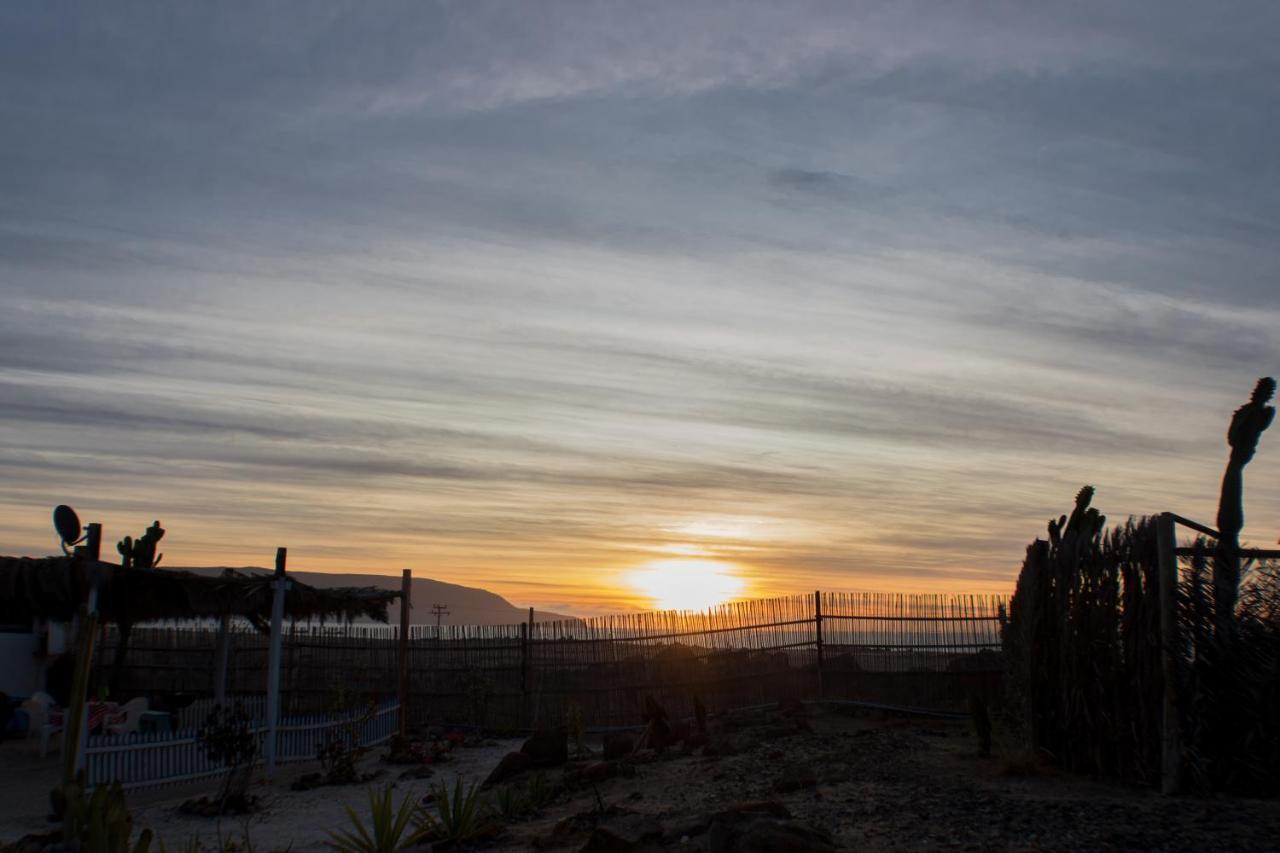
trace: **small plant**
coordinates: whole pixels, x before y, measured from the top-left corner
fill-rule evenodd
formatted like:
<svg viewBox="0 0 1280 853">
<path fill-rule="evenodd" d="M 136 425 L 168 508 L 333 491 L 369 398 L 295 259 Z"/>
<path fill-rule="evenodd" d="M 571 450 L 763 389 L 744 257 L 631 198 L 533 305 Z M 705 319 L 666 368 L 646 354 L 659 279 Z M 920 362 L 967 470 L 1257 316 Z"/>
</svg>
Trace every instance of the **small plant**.
<svg viewBox="0 0 1280 853">
<path fill-rule="evenodd" d="M 368 750 L 355 746 L 345 737 L 345 733 L 328 733 L 319 743 L 317 757 L 322 769 L 323 783 L 329 785 L 351 784 L 360 780 L 356 767 L 356 760 Z"/>
<path fill-rule="evenodd" d="M 117 781 L 108 786 L 100 786 L 90 795 L 86 795 L 84 774 L 81 770 L 72 783 L 62 786 L 55 795 L 62 808 L 62 844 L 66 849 L 83 853 L 148 853 L 153 834 L 150 829 L 142 830 L 135 843 L 130 843 L 132 824 L 121 785 Z"/>
<path fill-rule="evenodd" d="M 987 706 L 984 700 L 976 694 L 971 694 L 969 702 L 970 717 L 978 743 L 978 756 L 983 757 L 990 757 L 992 750 L 992 725 Z"/>
<path fill-rule="evenodd" d="M 349 716 L 338 730 L 327 733 L 317 744 L 317 758 L 322 767 L 323 784 L 330 785 L 352 784 L 361 780 L 356 764 L 370 749 L 359 745 L 360 727 L 373 717 L 376 712 L 376 703 L 370 700 L 361 712 L 357 713 L 358 704 L 351 700 L 345 690 L 339 689 L 331 706 L 334 712 Z"/>
<path fill-rule="evenodd" d="M 355 810 L 348 806 L 346 810 L 352 826 L 352 831 L 330 831 L 330 845 L 341 853 L 397 853 L 414 845 L 424 839 L 426 831 L 420 823 L 411 827 L 417 810 L 411 798 L 407 796 L 397 808 L 393 799 L 392 788 L 389 784 L 380 794 L 369 788 L 370 823 L 367 827 Z"/>
<path fill-rule="evenodd" d="M 507 822 L 512 822 L 522 819 L 528 810 L 522 786 L 515 784 L 509 784 L 499 788 L 494 797 L 494 809 L 497 815 Z"/>
<path fill-rule="evenodd" d="M 566 711 L 567 723 L 570 739 L 574 746 L 575 755 L 582 755 L 588 752 L 585 742 L 585 727 L 582 709 L 578 703 L 570 703 Z"/>
<path fill-rule="evenodd" d="M 482 807 L 478 783 L 464 789 L 463 779 L 457 778 L 452 794 L 443 782 L 431 787 L 431 793 L 436 812 L 423 811 L 419 827 L 425 839 L 435 842 L 463 842 L 485 836 L 496 829 L 492 818 Z"/>
<path fill-rule="evenodd" d="M 536 814 L 555 798 L 555 790 L 549 783 L 545 774 L 538 773 L 528 779 L 524 784 L 514 783 L 503 786 L 496 792 L 493 804 L 495 813 L 506 822 L 517 821 Z"/>
<path fill-rule="evenodd" d="M 550 784 L 546 775 L 542 773 L 536 773 L 526 783 L 524 787 L 524 793 L 531 812 L 537 812 L 552 801 L 556 795 L 556 789 Z"/>
<path fill-rule="evenodd" d="M 253 767 L 258 751 L 258 738 L 248 714 L 238 702 L 233 708 L 214 706 L 198 733 L 198 740 L 209 759 L 226 766 L 227 773 L 216 804 L 218 814 L 234 811 L 243 813 L 251 810 L 252 804 L 248 792 Z"/>
</svg>

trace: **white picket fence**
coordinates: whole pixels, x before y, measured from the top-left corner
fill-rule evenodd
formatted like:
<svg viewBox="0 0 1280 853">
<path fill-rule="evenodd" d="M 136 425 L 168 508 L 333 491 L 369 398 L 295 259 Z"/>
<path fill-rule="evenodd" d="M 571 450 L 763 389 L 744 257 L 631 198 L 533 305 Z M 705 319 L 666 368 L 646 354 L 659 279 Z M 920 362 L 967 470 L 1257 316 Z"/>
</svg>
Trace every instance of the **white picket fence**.
<svg viewBox="0 0 1280 853">
<path fill-rule="evenodd" d="M 195 730 L 201 727 L 215 706 L 215 700 L 210 696 L 196 701 L 176 713 L 173 728 L 177 730 Z M 264 720 L 266 715 L 266 696 L 262 694 L 250 694 L 248 695 L 236 695 L 228 698 L 225 703 L 229 707 L 241 707 L 253 720 Z"/>
<path fill-rule="evenodd" d="M 89 736 L 85 753 L 85 768 L 88 786 L 92 787 L 118 781 L 126 788 L 166 785 L 215 775 L 225 771 L 223 766 L 210 760 L 198 742 L 196 728 L 185 728 L 171 733 Z M 387 740 L 398 731 L 400 705 L 394 699 L 376 707 L 371 716 L 365 711 L 330 714 L 301 715 L 282 718 L 277 726 L 276 759 L 278 763 L 316 759 L 319 743 L 327 737 L 345 737 L 354 722 L 354 741 L 362 746 L 372 746 Z M 257 735 L 265 739 L 267 729 L 261 713 L 257 713 Z"/>
</svg>

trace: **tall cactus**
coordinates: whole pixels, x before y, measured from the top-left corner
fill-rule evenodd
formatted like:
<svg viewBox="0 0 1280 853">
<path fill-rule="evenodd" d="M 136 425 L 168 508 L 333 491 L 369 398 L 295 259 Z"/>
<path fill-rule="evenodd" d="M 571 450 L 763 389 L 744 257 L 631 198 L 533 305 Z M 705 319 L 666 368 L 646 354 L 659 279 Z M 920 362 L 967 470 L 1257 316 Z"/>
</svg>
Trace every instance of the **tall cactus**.
<svg viewBox="0 0 1280 853">
<path fill-rule="evenodd" d="M 1243 501 L 1243 469 L 1254 457 L 1261 434 L 1271 425 L 1275 415 L 1275 408 L 1268 404 L 1277 390 L 1274 378 L 1263 377 L 1257 383 L 1249 401 L 1235 411 L 1227 435 L 1230 451 L 1229 460 L 1223 477 L 1217 520 L 1219 535 L 1213 575 L 1214 583 L 1215 620 L 1219 634 L 1224 636 L 1231 632 L 1240 580 L 1239 536 L 1244 524 Z"/>
<path fill-rule="evenodd" d="M 125 536 L 117 545 L 117 549 L 121 556 L 121 564 L 123 568 L 153 568 L 158 565 L 163 555 L 158 555 L 156 551 L 159 542 L 165 534 L 165 530 L 161 526 L 160 521 L 156 520 L 136 541 L 129 536 Z"/>
</svg>

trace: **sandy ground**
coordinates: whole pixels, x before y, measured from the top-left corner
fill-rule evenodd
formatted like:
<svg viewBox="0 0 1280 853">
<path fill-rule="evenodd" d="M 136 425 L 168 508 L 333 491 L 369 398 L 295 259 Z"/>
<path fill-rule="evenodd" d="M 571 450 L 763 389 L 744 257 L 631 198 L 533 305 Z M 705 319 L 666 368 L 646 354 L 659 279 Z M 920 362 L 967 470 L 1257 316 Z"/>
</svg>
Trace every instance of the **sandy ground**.
<svg viewBox="0 0 1280 853">
<path fill-rule="evenodd" d="M 217 850 L 219 837 L 241 841 L 247 833 L 256 851 L 327 851 L 328 830 L 345 828 L 350 824 L 345 809 L 349 805 L 364 817 L 368 814 L 367 785 L 325 787 L 301 792 L 289 788 L 295 778 L 319 769 L 315 761 L 284 764 L 274 781 L 260 780 L 252 790 L 264 806 L 260 812 L 248 817 L 209 818 L 180 814 L 177 807 L 186 800 L 212 794 L 218 785 L 214 779 L 161 788 L 140 789 L 127 792 L 136 830 L 150 826 L 170 851 L 183 848 L 190 839 L 199 837 L 205 850 Z M 0 745 L 0 847 L 27 834 L 50 831 L 48 793 L 57 782 L 60 770 L 57 755 L 40 759 L 36 741 L 9 741 Z M 433 778 L 421 780 L 397 780 L 404 768 L 382 764 L 378 759 L 386 748 L 377 748 L 359 764 L 363 773 L 384 772 L 375 785 L 394 781 L 397 799 L 408 794 L 420 799 L 434 782 L 442 780 L 451 786 L 459 776 L 468 781 L 484 778 L 505 753 L 519 748 L 520 741 L 491 741 L 493 745 L 455 750 L 449 763 L 435 765 Z"/>
<path fill-rule="evenodd" d="M 967 724 L 810 710 L 804 725 L 789 732 L 774 719 L 740 724 L 718 737 L 735 741 L 735 755 L 642 754 L 626 774 L 562 792 L 535 817 L 512 824 L 473 848 L 492 851 L 579 850 L 600 826 L 637 841 L 633 850 L 711 850 L 705 817 L 749 801 L 765 801 L 789 813 L 793 822 L 828 833 L 834 850 L 881 851 L 1280 851 L 1280 802 L 1225 798 L 1162 797 L 1151 791 L 1067 776 L 1042 768 L 1029 775 L 1007 775 L 1008 761 L 999 757 L 980 759 Z M 317 768 L 309 761 L 288 767 L 277 782 L 257 786 L 266 808 L 250 820 L 188 817 L 175 811 L 182 800 L 212 791 L 212 783 L 131 793 L 136 824 L 155 828 L 171 851 L 196 835 L 213 847 L 219 833 L 241 839 L 247 830 L 257 852 L 324 849 L 328 830 L 347 826 L 346 804 L 367 815 L 366 786 L 332 787 L 297 793 L 287 787 L 292 778 Z M 56 775 L 56 759 L 39 760 L 26 744 L 0 745 L 0 840 L 11 841 L 26 833 L 45 830 L 46 794 Z M 518 740 L 456 751 L 456 761 L 437 766 L 433 780 L 399 781 L 396 795 L 421 797 L 434 780 L 481 779 Z M 395 780 L 402 768 L 389 767 L 381 782 Z M 363 763 L 368 771 L 381 766 L 374 754 Z M 778 786 L 784 778 L 801 779 L 797 787 Z"/>
</svg>

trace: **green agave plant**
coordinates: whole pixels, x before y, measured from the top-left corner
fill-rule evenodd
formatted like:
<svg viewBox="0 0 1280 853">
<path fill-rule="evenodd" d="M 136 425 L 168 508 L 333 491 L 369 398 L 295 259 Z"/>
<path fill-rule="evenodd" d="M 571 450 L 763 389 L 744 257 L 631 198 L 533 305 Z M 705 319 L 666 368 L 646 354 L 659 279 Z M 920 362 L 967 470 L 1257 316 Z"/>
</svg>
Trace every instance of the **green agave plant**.
<svg viewBox="0 0 1280 853">
<path fill-rule="evenodd" d="M 424 838 L 438 842 L 461 842 L 487 835 L 496 828 L 493 818 L 482 806 L 477 783 L 465 789 L 462 779 L 457 778 L 451 795 L 448 787 L 442 782 L 431 788 L 437 814 L 423 810 L 419 826 Z"/>
<path fill-rule="evenodd" d="M 494 796 L 493 805 L 496 815 L 506 821 L 516 821 L 534 815 L 555 798 L 556 790 L 548 781 L 545 774 L 538 773 L 523 783 L 509 783 L 498 790 Z"/>
<path fill-rule="evenodd" d="M 417 809 L 411 798 L 406 796 L 397 809 L 393 799 L 392 788 L 388 785 L 381 793 L 369 788 L 370 825 L 366 826 L 355 810 L 348 806 L 346 810 L 352 825 L 351 831 L 330 831 L 330 845 L 342 853 L 397 853 L 410 847 L 424 839 L 425 833 L 421 824 L 412 826 Z"/>
</svg>

